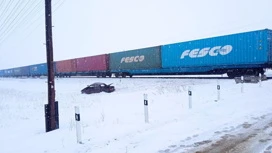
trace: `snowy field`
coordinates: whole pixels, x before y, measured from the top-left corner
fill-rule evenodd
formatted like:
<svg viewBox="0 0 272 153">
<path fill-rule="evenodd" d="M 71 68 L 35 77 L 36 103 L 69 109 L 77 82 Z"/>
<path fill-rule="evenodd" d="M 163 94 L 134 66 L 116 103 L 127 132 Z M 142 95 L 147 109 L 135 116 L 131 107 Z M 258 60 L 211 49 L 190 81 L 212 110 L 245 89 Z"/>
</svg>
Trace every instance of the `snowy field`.
<svg viewBox="0 0 272 153">
<path fill-rule="evenodd" d="M 217 80 L 207 79 L 146 79 L 142 78 L 134 79 L 128 78 L 124 79 L 108 78 L 64 78 L 55 80 L 56 88 L 56 99 L 59 103 L 59 111 L 60 129 L 45 133 L 44 104 L 47 104 L 47 79 L 22 79 L 0 78 L 0 135 L 1 153 L 167 153 L 194 152 L 208 146 L 214 145 L 228 133 L 245 131 L 258 121 L 269 117 L 272 109 L 271 93 L 272 89 L 272 80 L 265 81 L 261 84 L 244 84 L 244 92 L 241 91 L 241 84 L 236 84 L 234 80 L 226 79 L 219 81 L 221 87 L 220 98 L 218 102 Z M 88 95 L 81 94 L 80 90 L 89 84 L 96 82 L 113 83 L 116 89 L 114 93 L 103 93 Z M 79 106 L 81 115 L 82 135 L 82 144 L 78 144 L 76 139 L 75 106 Z M 149 123 L 145 123 L 144 116 L 144 103 L 143 94 L 148 94 L 149 110 Z M 263 152 L 271 143 L 267 140 L 254 145 L 262 147 L 254 147 L 251 152 Z M 189 109 L 188 86 L 192 87 L 192 109 Z"/>
</svg>

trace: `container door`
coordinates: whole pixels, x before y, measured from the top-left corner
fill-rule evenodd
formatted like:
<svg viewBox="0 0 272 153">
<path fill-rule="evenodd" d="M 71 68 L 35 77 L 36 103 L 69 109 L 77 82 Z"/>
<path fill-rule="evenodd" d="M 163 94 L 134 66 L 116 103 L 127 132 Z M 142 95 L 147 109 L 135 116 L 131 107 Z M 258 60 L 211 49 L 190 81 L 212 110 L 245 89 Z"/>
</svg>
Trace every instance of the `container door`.
<svg viewBox="0 0 272 153">
<path fill-rule="evenodd" d="M 268 59 L 270 64 L 271 62 L 272 64 L 272 31 L 270 30 L 269 29 L 267 33 L 268 37 L 267 35 L 268 42 L 267 40 L 268 44 L 268 53 L 269 59 Z"/>
</svg>

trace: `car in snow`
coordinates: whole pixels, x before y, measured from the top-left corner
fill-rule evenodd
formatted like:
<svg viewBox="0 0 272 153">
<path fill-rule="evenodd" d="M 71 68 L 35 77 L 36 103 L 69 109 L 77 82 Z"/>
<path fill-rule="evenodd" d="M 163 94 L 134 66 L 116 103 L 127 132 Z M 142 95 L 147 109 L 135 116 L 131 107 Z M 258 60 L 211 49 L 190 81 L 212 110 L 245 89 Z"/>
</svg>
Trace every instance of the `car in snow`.
<svg viewBox="0 0 272 153">
<path fill-rule="evenodd" d="M 99 82 L 95 82 L 97 83 L 94 83 L 90 85 L 89 85 L 83 89 L 81 91 L 82 94 L 87 94 L 98 93 L 103 92 L 110 93 L 114 91 L 115 91 L 115 87 L 110 84 L 108 85 L 104 83 Z"/>
</svg>

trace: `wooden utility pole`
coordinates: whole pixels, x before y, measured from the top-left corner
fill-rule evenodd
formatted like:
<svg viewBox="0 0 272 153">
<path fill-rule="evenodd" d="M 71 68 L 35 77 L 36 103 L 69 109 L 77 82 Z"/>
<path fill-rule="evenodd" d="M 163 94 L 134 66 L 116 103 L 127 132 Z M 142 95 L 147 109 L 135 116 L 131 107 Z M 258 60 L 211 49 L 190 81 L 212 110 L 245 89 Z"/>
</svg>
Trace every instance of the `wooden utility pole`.
<svg viewBox="0 0 272 153">
<path fill-rule="evenodd" d="M 45 18 L 46 38 L 46 46 L 47 58 L 48 78 L 48 105 L 45 105 L 46 128 L 46 132 L 48 132 L 59 128 L 58 109 L 58 104 L 59 103 L 55 102 L 55 92 L 54 73 L 54 69 L 53 50 L 52 29 L 52 21 L 51 4 L 51 0 L 45 0 Z"/>
</svg>

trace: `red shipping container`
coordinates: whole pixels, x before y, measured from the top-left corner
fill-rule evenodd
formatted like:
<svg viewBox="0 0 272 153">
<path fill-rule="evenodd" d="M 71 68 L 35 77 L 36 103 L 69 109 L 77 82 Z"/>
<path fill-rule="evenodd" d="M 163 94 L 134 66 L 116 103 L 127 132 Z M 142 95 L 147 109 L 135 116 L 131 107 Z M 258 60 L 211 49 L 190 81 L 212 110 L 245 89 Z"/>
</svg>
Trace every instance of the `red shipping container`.
<svg viewBox="0 0 272 153">
<path fill-rule="evenodd" d="M 60 73 L 76 72 L 76 66 L 77 68 L 76 63 L 76 59 L 72 59 L 68 60 L 58 61 L 56 63 L 57 72 Z"/>
<path fill-rule="evenodd" d="M 102 55 L 92 56 L 80 58 L 77 59 L 77 72 L 95 71 L 104 71 L 108 70 L 109 66 L 109 62 L 108 61 L 109 57 L 108 54 L 104 54 Z"/>
</svg>

